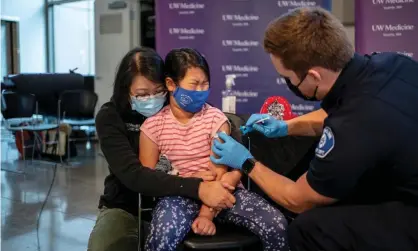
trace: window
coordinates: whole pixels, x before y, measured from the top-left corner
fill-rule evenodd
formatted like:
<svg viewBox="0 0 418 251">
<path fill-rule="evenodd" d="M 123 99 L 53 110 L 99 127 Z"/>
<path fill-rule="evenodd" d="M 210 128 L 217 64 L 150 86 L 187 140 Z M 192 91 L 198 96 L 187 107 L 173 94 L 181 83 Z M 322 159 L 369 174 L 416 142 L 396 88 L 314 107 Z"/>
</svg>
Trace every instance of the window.
<svg viewBox="0 0 418 251">
<path fill-rule="evenodd" d="M 53 72 L 60 73 L 67 73 L 71 70 L 77 69 L 74 72 L 86 75 L 94 75 L 95 62 L 94 43 L 94 1 L 88 0 L 78 1 L 57 4 L 51 3 L 49 8 L 53 8 L 50 12 L 52 43 L 52 68 Z"/>
<path fill-rule="evenodd" d="M 10 74 L 15 74 L 19 73 L 20 68 L 19 61 L 19 57 L 18 50 L 19 52 L 18 29 L 18 21 L 1 20 L 1 32 L 0 36 L 1 54 L 1 59 L 0 82 L 4 77 Z"/>
<path fill-rule="evenodd" d="M 2 80 L 4 76 L 6 76 L 9 72 L 9 67 L 8 58 L 7 54 L 8 54 L 7 44 L 7 40 L 6 23 L 3 21 L 1 21 L 1 36 L 0 34 L 1 42 L 0 40 L 1 48 L 1 62 L 0 81 Z"/>
</svg>

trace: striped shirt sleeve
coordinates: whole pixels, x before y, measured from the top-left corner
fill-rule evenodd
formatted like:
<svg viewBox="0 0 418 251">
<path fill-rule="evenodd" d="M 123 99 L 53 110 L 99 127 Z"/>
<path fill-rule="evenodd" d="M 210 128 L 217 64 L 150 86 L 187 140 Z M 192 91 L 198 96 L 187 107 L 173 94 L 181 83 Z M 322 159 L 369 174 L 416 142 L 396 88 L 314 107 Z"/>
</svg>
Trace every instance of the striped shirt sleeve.
<svg viewBox="0 0 418 251">
<path fill-rule="evenodd" d="M 219 130 L 224 123 L 227 122 L 229 125 L 229 121 L 225 114 L 220 110 L 216 108 L 212 107 L 209 109 L 213 109 L 215 110 L 211 112 L 214 112 L 212 124 L 211 129 L 211 137 L 213 138 L 219 131 Z M 230 133 L 230 131 L 226 132 L 225 133 L 229 135 Z"/>
<path fill-rule="evenodd" d="M 143 133 L 152 141 L 159 147 L 158 132 L 160 132 L 161 126 L 161 120 L 162 116 L 159 114 L 154 115 L 154 116 L 147 119 L 146 120 L 142 125 L 140 129 L 141 131 L 141 133 Z"/>
</svg>

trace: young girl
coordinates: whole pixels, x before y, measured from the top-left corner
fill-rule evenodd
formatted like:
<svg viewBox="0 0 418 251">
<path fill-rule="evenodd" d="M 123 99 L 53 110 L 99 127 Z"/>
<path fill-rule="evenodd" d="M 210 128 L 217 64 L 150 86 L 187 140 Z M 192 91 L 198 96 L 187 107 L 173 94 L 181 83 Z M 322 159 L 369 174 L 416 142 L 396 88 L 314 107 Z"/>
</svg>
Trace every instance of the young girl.
<svg viewBox="0 0 418 251">
<path fill-rule="evenodd" d="M 140 144 L 140 160 L 144 166 L 155 168 L 159 159 L 162 155 L 170 162 L 174 172 L 183 177 L 199 177 L 205 180 L 220 180 L 235 187 L 239 184 L 241 176 L 239 171 L 227 172 L 227 167 L 213 164 L 209 158 L 211 154 L 211 146 L 216 134 L 221 131 L 229 133 L 230 127 L 227 117 L 218 109 L 206 104 L 210 89 L 210 78 L 209 67 L 204 57 L 194 49 L 183 48 L 171 50 L 166 57 L 166 86 L 169 93 L 169 104 L 154 116 L 147 119 L 141 127 Z M 159 250 L 164 251 L 175 250 L 191 229 L 197 234 L 204 235 L 213 235 L 217 232 L 213 222 L 214 218 L 246 228 L 258 235 L 263 244 L 264 250 L 288 250 L 286 232 L 287 223 L 284 217 L 280 212 L 256 194 L 248 191 L 238 186 L 234 193 L 236 204 L 230 209 L 217 212 L 198 202 L 184 197 L 175 196 L 161 198 L 154 209 L 149 235 L 146 240 L 145 250 L 155 251 Z"/>
</svg>

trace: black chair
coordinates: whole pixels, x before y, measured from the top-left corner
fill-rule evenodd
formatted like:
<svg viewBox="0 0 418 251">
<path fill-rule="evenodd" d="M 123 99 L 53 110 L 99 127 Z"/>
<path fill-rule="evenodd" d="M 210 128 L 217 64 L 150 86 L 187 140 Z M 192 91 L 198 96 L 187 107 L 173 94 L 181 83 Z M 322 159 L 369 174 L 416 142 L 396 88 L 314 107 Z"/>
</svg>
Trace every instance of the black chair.
<svg viewBox="0 0 418 251">
<path fill-rule="evenodd" d="M 6 78 L 10 82 L 9 86 L 16 91 L 22 93 L 31 93 L 36 96 L 38 103 L 38 111 L 41 115 L 55 118 L 58 114 L 57 107 L 57 103 L 60 95 L 63 91 L 85 89 L 84 80 L 83 76 L 79 74 L 71 73 L 22 73 L 24 74 L 10 75 Z"/>
<path fill-rule="evenodd" d="M 60 116 L 60 121 L 74 126 L 87 126 L 95 124 L 94 117 L 95 108 L 98 100 L 97 94 L 93 92 L 85 90 L 72 90 L 68 91 L 61 92 L 58 102 L 58 109 Z"/>
<path fill-rule="evenodd" d="M 61 93 L 58 102 L 58 107 L 59 119 L 60 123 L 67 124 L 74 128 L 82 129 L 82 127 L 95 127 L 95 122 L 94 115 L 95 109 L 98 99 L 98 97 L 96 93 L 86 90 L 69 90 Z M 81 139 L 79 138 L 72 138 L 71 135 L 67 135 L 67 149 L 70 149 L 70 142 L 76 141 Z M 90 140 L 90 136 L 88 132 L 86 132 L 86 138 L 80 138 L 82 139 L 86 139 L 89 144 Z M 69 152 L 67 160 L 71 155 Z"/>
<path fill-rule="evenodd" d="M 20 132 L 22 137 L 22 155 L 26 167 L 26 154 L 25 150 L 28 148 L 32 148 L 32 159 L 33 161 L 36 140 L 42 141 L 38 136 L 37 132 L 47 131 L 58 128 L 58 124 L 52 124 L 44 123 L 40 120 L 35 118 L 34 115 L 37 115 L 38 109 L 38 104 L 35 95 L 27 93 L 21 93 L 10 91 L 2 91 L 2 113 L 6 129 L 14 133 Z M 30 131 L 35 135 L 32 145 L 25 145 L 25 141 L 23 135 L 23 131 Z M 50 142 L 46 142 L 46 144 L 57 143 L 52 141 Z"/>
<path fill-rule="evenodd" d="M 33 117 L 37 110 L 37 103 L 35 95 L 31 94 L 23 93 L 19 93 L 11 91 L 3 91 L 2 94 L 2 109 L 1 109 L 3 117 L 9 126 L 14 126 L 22 123 L 23 122 L 27 122 L 32 121 Z"/>
<path fill-rule="evenodd" d="M 260 242 L 259 238 L 246 229 L 241 228 L 234 226 L 221 224 L 217 224 L 217 233 L 213 236 L 204 236 L 196 235 L 192 233 L 187 236 L 183 242 L 183 245 L 178 249 L 195 250 L 215 250 L 234 249 L 243 250 L 244 248 L 259 244 Z M 142 219 L 147 218 L 142 214 L 152 211 L 152 206 L 142 208 L 142 203 L 144 199 L 151 199 L 140 195 L 139 196 L 139 220 L 140 224 L 139 229 L 139 248 L 142 244 L 144 235 L 148 234 L 148 228 L 149 222 Z M 241 125 L 245 124 L 245 120 L 239 116 L 231 113 L 225 113 L 231 125 L 231 136 L 238 141 L 241 142 L 242 135 L 239 129 Z M 243 180 L 248 179 L 245 183 L 249 184 L 249 178 L 243 178 Z M 149 202 L 144 204 L 151 205 Z"/>
</svg>

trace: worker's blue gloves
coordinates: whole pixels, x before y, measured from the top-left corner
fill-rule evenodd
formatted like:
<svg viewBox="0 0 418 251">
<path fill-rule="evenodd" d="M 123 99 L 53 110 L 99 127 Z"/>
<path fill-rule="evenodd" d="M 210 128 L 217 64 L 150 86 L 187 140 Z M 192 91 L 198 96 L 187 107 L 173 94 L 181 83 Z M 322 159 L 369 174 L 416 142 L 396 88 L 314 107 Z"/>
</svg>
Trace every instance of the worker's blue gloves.
<svg viewBox="0 0 418 251">
<path fill-rule="evenodd" d="M 266 136 L 266 137 L 271 138 L 283 137 L 288 135 L 288 126 L 286 122 L 281 120 L 277 120 L 277 119 L 267 114 L 253 114 L 248 120 L 246 123 L 246 131 L 247 133 L 252 131 L 255 130 L 261 133 Z M 259 123 L 255 123 L 258 121 L 265 118 L 269 118 Z"/>
<path fill-rule="evenodd" d="M 213 143 L 212 149 L 213 153 L 219 157 L 217 158 L 214 156 L 210 156 L 211 161 L 215 164 L 228 166 L 235 169 L 241 169 L 244 163 L 247 159 L 254 158 L 251 154 L 245 147 L 223 132 L 218 133 L 219 139 L 223 141 L 223 143 L 218 140 L 214 140 L 214 145 Z"/>
</svg>

